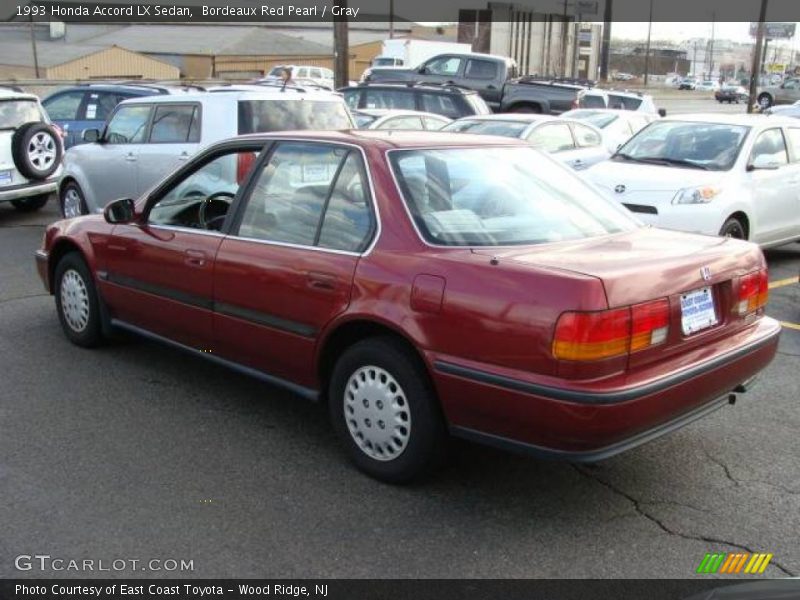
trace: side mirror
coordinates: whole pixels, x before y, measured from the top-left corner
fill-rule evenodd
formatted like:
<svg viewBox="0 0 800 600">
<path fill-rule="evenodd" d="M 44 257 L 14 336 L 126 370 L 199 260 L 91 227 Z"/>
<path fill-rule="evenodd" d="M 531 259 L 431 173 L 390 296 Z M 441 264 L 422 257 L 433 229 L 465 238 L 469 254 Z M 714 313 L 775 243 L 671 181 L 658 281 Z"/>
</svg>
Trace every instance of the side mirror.
<svg viewBox="0 0 800 600">
<path fill-rule="evenodd" d="M 418 72 L 421 74 L 426 74 L 428 73 L 428 69 L 424 64 L 423 66 L 419 67 Z"/>
<path fill-rule="evenodd" d="M 111 202 L 104 208 L 104 217 L 106 221 L 111 224 L 124 224 L 129 223 L 133 220 L 135 213 L 135 205 L 133 200 L 129 198 L 123 198 Z"/>
<path fill-rule="evenodd" d="M 757 155 L 747 167 L 747 171 L 762 170 L 776 170 L 779 168 L 780 164 L 767 154 L 760 154 L 762 155 Z"/>
<path fill-rule="evenodd" d="M 100 137 L 100 129 L 92 128 L 94 129 L 89 129 L 83 130 L 81 136 L 83 141 L 91 143 L 99 141 Z"/>
<path fill-rule="evenodd" d="M 659 117 L 665 117 L 667 116 L 667 112 L 666 109 L 662 108 L 661 108 L 657 110 Z"/>
</svg>

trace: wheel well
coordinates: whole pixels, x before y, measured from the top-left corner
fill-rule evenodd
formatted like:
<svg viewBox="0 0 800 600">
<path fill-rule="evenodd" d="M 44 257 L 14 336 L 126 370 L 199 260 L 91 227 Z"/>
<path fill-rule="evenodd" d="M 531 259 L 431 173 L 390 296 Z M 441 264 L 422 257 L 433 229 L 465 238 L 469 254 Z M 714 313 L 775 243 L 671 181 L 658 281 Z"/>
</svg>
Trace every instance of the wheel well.
<svg viewBox="0 0 800 600">
<path fill-rule="evenodd" d="M 513 112 L 521 108 L 531 108 L 540 113 L 543 112 L 543 108 L 541 104 L 537 102 L 527 101 L 521 101 L 513 104 L 509 107 L 509 111 Z"/>
<path fill-rule="evenodd" d="M 73 251 L 79 253 L 84 260 L 86 259 L 78 246 L 72 242 L 67 240 L 61 240 L 54 245 L 50 252 L 48 260 L 48 288 L 51 294 L 55 294 L 54 285 L 54 276 L 56 268 L 63 256 Z"/>
<path fill-rule="evenodd" d="M 427 372 L 427 366 L 422 356 L 415 346 L 407 337 L 390 327 L 373 321 L 359 320 L 344 323 L 328 336 L 319 355 L 317 367 L 322 398 L 326 397 L 328 381 L 338 358 L 349 347 L 365 339 L 377 337 L 389 337 L 401 343 L 420 361 L 420 366 Z"/>
<path fill-rule="evenodd" d="M 74 177 L 64 177 L 60 182 L 58 188 L 58 196 L 60 202 L 62 190 L 69 183 L 74 183 L 80 187 L 80 185 Z"/>
<path fill-rule="evenodd" d="M 742 225 L 744 229 L 745 239 L 749 240 L 750 236 L 750 224 L 749 220 L 747 216 L 744 212 L 739 211 L 730 215 L 726 220 L 733 218 L 737 219 Z"/>
</svg>

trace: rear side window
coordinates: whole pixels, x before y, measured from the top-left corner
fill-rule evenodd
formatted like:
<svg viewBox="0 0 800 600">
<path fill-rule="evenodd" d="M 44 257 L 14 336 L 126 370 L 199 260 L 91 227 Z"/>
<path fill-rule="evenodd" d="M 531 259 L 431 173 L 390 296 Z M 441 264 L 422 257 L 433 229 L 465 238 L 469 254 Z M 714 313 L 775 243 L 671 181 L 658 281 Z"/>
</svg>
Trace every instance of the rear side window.
<svg viewBox="0 0 800 600">
<path fill-rule="evenodd" d="M 494 79 L 497 75 L 497 63 L 492 61 L 471 59 L 467 61 L 467 65 L 465 73 L 466 78 L 471 79 L 478 79 L 489 80 Z"/>
<path fill-rule="evenodd" d="M 613 108 L 629 110 L 635 110 L 642 104 L 642 99 L 637 97 L 621 96 L 622 95 L 609 94 L 609 108 Z"/>
<path fill-rule="evenodd" d="M 365 92 L 365 98 L 363 108 L 396 109 L 415 110 L 415 102 L 414 95 L 412 90 L 398 89 L 367 89 Z"/>
<path fill-rule="evenodd" d="M 42 116 L 37 103 L 33 100 L 0 100 L 0 129 L 15 129 L 24 124 L 30 122 L 37 122 L 42 121 Z"/>
<path fill-rule="evenodd" d="M 104 93 L 90 93 L 88 96 L 85 109 L 85 120 L 105 121 L 113 111 L 118 104 L 129 97 L 113 93 L 102 92 Z"/>
<path fill-rule="evenodd" d="M 52 120 L 78 120 L 79 117 L 78 112 L 85 95 L 83 91 L 76 91 L 74 92 L 67 92 L 48 99 L 44 102 L 44 106 Z"/>
<path fill-rule="evenodd" d="M 344 91 L 344 98 L 347 105 L 351 110 L 362 108 L 364 108 L 360 106 L 360 102 L 362 95 L 362 90 L 358 89 L 350 89 Z"/>
<path fill-rule="evenodd" d="M 793 162 L 800 162 L 800 128 L 789 128 L 786 130 L 788 137 L 789 143 L 793 151 Z"/>
<path fill-rule="evenodd" d="M 606 108 L 605 101 L 603 96 L 592 94 L 585 94 L 580 97 L 579 104 L 580 108 Z"/>
<path fill-rule="evenodd" d="M 150 138 L 150 143 L 194 143 L 199 141 L 199 117 L 197 105 L 181 105 L 163 104 L 157 106 L 153 120 Z"/>
<path fill-rule="evenodd" d="M 451 118 L 458 118 L 463 115 L 465 111 L 456 104 L 454 98 L 445 94 L 421 93 L 422 109 L 425 112 L 429 112 L 442 115 Z"/>
<path fill-rule="evenodd" d="M 349 129 L 354 126 L 345 105 L 340 101 L 297 99 L 299 100 L 247 100 L 239 101 L 238 112 L 238 131 L 239 135 L 254 133 L 291 130 L 306 130 L 310 129 L 329 130 Z"/>
</svg>

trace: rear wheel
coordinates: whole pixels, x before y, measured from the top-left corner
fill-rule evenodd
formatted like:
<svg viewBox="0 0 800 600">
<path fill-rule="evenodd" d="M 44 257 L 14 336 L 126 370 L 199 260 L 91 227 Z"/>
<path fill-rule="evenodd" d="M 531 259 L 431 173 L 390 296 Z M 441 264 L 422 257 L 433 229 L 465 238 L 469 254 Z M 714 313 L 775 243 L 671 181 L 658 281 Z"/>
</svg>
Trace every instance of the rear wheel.
<svg viewBox="0 0 800 600">
<path fill-rule="evenodd" d="M 746 240 L 747 238 L 746 230 L 742 222 L 733 216 L 725 221 L 720 231 L 719 235 L 723 237 L 733 237 L 731 238 Z"/>
<path fill-rule="evenodd" d="M 402 344 L 392 338 L 383 337 L 364 340 L 347 349 L 336 364 L 329 385 L 329 408 L 332 424 L 351 459 L 358 468 L 374 478 L 391 483 L 403 483 L 419 477 L 438 464 L 443 455 L 446 439 L 444 422 L 435 393 L 420 359 Z"/>
<path fill-rule="evenodd" d="M 773 102 L 772 98 L 768 93 L 763 93 L 759 95 L 757 100 L 759 105 L 762 110 L 771 107 Z"/>
<path fill-rule="evenodd" d="M 91 347 L 98 345 L 103 339 L 98 297 L 91 272 L 80 254 L 76 252 L 70 252 L 63 256 L 56 267 L 54 279 L 54 291 L 58 316 L 66 337 L 77 346 Z"/>
<path fill-rule="evenodd" d="M 41 122 L 29 122 L 16 129 L 12 137 L 12 152 L 14 163 L 20 173 L 26 178 L 32 180 L 41 180 L 49 177 L 57 170 L 62 158 L 63 148 L 57 133 L 51 125 Z"/>
<path fill-rule="evenodd" d="M 43 194 L 21 199 L 16 199 L 11 201 L 12 206 L 17 210 L 21 212 L 31 212 L 36 211 L 45 206 L 49 198 L 49 194 Z"/>
<path fill-rule="evenodd" d="M 60 193 L 60 207 L 62 216 L 66 218 L 71 218 L 87 214 L 87 210 L 82 190 L 76 182 L 70 181 L 63 186 Z"/>
</svg>

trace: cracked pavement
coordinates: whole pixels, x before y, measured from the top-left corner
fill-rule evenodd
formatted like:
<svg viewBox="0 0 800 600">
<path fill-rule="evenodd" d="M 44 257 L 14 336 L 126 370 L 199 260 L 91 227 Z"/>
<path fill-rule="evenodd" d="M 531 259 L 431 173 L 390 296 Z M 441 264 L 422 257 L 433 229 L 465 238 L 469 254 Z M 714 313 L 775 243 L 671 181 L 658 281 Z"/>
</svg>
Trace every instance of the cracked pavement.
<svg viewBox="0 0 800 600">
<path fill-rule="evenodd" d="M 352 469 L 338 448 L 323 410 L 286 393 L 152 343 L 130 339 L 91 352 L 74 348 L 62 336 L 51 298 L 43 294 L 32 260 L 46 223 L 57 218 L 54 201 L 38 214 L 21 215 L 0 204 L 0 352 L 3 358 L 0 414 L 0 578 L 42 575 L 15 571 L 12 560 L 19 554 L 43 553 L 68 558 L 181 558 L 194 560 L 195 571 L 174 576 L 215 577 L 691 577 L 706 552 L 746 551 L 774 553 L 765 576 L 800 575 L 800 435 L 799 395 L 800 331 L 784 330 L 780 353 L 756 387 L 737 402 L 671 435 L 594 466 L 543 462 L 457 441 L 450 466 L 429 483 L 399 488 L 373 482 Z M 782 320 L 800 322 L 798 286 L 772 290 L 769 312 Z M 798 275 L 800 243 L 768 253 L 772 280 Z"/>
</svg>

